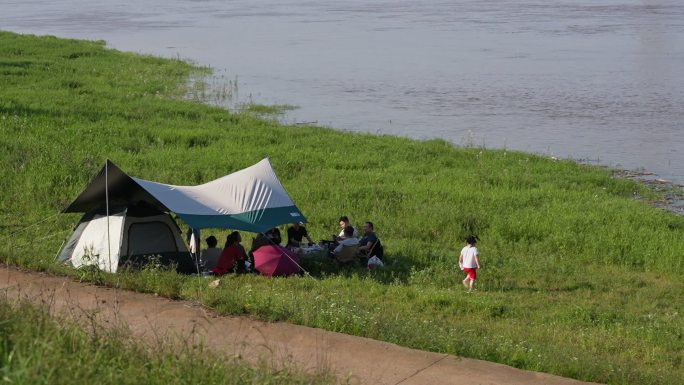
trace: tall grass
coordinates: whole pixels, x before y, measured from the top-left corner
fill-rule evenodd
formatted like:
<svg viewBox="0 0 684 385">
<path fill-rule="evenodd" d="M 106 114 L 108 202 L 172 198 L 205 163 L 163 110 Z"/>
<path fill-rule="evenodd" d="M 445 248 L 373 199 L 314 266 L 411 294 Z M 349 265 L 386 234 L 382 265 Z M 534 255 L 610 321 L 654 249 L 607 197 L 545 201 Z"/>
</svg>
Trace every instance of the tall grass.
<svg viewBox="0 0 684 385">
<path fill-rule="evenodd" d="M 327 375 L 306 375 L 291 369 L 273 369 L 264 364 L 254 368 L 237 358 L 223 357 L 204 349 L 202 345 L 173 344 L 160 342 L 153 345 L 144 345 L 125 330 L 115 330 L 95 327 L 91 330 L 86 330 L 66 321 L 58 321 L 50 317 L 45 310 L 25 303 L 11 304 L 3 297 L 0 301 L 0 313 L 2 317 L 0 324 L 0 375 L 4 383 L 21 384 L 104 384 L 120 385 L 127 384 L 321 384 L 333 383 Z"/>
<path fill-rule="evenodd" d="M 202 280 L 159 271 L 153 279 L 137 272 L 103 279 L 133 289 L 159 292 L 173 297 L 198 299 L 223 312 L 286 321 L 375 338 L 413 347 L 479 358 L 598 382 L 659 384 L 676 383 L 683 378 L 684 315 L 684 218 L 648 204 L 663 197 L 638 183 L 613 177 L 610 170 L 512 151 L 457 147 L 440 140 L 416 141 L 397 137 L 347 133 L 311 126 L 286 126 L 245 113 L 235 114 L 186 99 L 188 77 L 204 71 L 182 62 L 105 50 L 102 43 L 0 33 L 0 224 L 4 237 L 3 261 L 66 273 L 52 259 L 79 216 L 69 215 L 52 216 L 73 200 L 109 157 L 131 175 L 161 182 L 186 185 L 203 183 L 252 164 L 268 155 L 289 193 L 310 220 L 309 231 L 315 238 L 326 238 L 337 230 L 336 219 L 344 213 L 357 225 L 371 219 L 386 247 L 386 269 L 368 274 L 363 268 L 341 268 L 326 260 L 304 260 L 309 277 L 277 280 L 248 276 L 227 277 L 217 289 L 209 289 Z M 484 268 L 480 273 L 479 292 L 469 296 L 461 290 L 456 262 L 464 235 L 478 234 Z M 50 220 L 15 233 L 46 218 Z"/>
</svg>

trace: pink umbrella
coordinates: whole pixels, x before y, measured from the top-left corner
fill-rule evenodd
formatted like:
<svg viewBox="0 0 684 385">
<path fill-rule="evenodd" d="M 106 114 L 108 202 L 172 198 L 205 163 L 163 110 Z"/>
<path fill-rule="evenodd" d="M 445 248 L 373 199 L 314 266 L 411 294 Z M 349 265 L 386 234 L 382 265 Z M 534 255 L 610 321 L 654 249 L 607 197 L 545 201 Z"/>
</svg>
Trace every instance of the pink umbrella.
<svg viewBox="0 0 684 385">
<path fill-rule="evenodd" d="M 262 275 L 269 276 L 288 276 L 300 272 L 299 259 L 297 254 L 282 246 L 270 245 L 263 245 L 253 252 L 255 267 Z"/>
</svg>

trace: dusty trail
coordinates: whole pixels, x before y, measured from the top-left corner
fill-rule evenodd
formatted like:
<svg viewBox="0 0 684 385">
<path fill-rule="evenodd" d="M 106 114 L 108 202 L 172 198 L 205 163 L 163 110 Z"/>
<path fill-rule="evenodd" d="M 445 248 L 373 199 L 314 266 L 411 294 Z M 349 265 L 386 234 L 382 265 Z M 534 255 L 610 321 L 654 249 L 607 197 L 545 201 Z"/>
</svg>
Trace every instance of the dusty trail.
<svg viewBox="0 0 684 385">
<path fill-rule="evenodd" d="M 104 325 L 123 326 L 129 329 L 134 336 L 150 343 L 157 343 L 161 339 L 183 341 L 203 341 L 209 349 L 231 355 L 239 355 L 249 361 L 267 360 L 277 366 L 287 364 L 309 371 L 330 370 L 342 379 L 350 379 L 350 383 L 377 384 L 468 384 L 502 384 L 576 385 L 588 383 L 546 374 L 521 370 L 494 363 L 411 349 L 379 341 L 295 325 L 255 321 L 246 317 L 217 316 L 208 310 L 189 302 L 169 300 L 151 295 L 78 283 L 67 278 L 27 272 L 0 266 L 0 295 L 6 295 L 9 300 L 27 299 L 35 303 L 48 305 L 55 316 L 72 318 L 88 325 L 97 320 Z"/>
</svg>

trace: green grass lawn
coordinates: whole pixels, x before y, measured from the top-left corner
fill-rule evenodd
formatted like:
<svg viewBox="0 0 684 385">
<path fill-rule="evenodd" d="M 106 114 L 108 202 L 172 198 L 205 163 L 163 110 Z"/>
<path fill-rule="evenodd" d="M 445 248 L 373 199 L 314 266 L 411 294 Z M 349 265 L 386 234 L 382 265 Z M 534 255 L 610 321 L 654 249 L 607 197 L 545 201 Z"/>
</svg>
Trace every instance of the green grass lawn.
<svg viewBox="0 0 684 385">
<path fill-rule="evenodd" d="M 79 275 L 54 263 L 55 255 L 79 216 L 56 214 L 75 198 L 109 158 L 131 175 L 164 183 L 191 185 L 205 182 L 253 164 L 268 155 L 287 190 L 310 221 L 308 228 L 314 239 L 325 238 L 338 230 L 337 217 L 348 214 L 356 226 L 371 219 L 386 248 L 386 269 L 369 273 L 362 267 L 339 268 L 328 260 L 309 260 L 303 265 L 311 274 L 302 278 L 270 279 L 253 276 L 226 277 L 217 289 L 209 289 L 206 280 L 150 270 L 113 276 L 85 274 L 90 278 L 178 298 L 197 299 L 222 312 L 291 322 L 393 342 L 405 346 L 494 361 L 523 368 L 611 384 L 675 384 L 684 380 L 684 217 L 651 206 L 661 196 L 636 182 L 613 177 L 610 170 L 517 152 L 456 147 L 442 140 L 418 141 L 395 137 L 348 133 L 311 126 L 286 126 L 258 116 L 272 108 L 254 106 L 238 114 L 200 103 L 194 95 L 205 92 L 199 84 L 186 81 L 209 72 L 185 62 L 119 52 L 104 48 L 104 43 L 0 33 L 0 226 L 3 236 L 2 261 L 38 269 Z M 478 234 L 483 269 L 479 272 L 478 291 L 467 295 L 461 285 L 456 260 L 466 234 Z"/>
<path fill-rule="evenodd" d="M 25 303 L 11 304 L 4 298 L 0 298 L 0 377 L 3 383 L 14 384 L 42 384 L 53 385 L 96 384 L 109 385 L 142 384 L 164 385 L 179 384 L 275 384 L 330 384 L 335 382 L 326 374 L 308 375 L 289 369 L 273 369 L 264 364 L 253 367 L 235 357 L 222 357 L 200 346 L 178 344 L 173 346 L 165 342 L 144 345 L 134 338 L 127 330 L 109 329 L 95 325 L 87 331 L 63 320 L 59 322 L 51 318 L 45 310 Z M 168 336 L 159 335 L 160 340 Z"/>
</svg>

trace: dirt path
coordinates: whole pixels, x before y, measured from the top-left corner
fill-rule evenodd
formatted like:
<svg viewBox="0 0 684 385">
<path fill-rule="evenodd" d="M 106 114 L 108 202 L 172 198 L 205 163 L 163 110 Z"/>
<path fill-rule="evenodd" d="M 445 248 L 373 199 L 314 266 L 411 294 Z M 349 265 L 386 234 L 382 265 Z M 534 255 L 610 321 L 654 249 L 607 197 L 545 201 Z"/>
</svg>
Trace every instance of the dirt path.
<svg viewBox="0 0 684 385">
<path fill-rule="evenodd" d="M 237 354 L 249 361 L 267 360 L 275 365 L 292 365 L 310 371 L 330 370 L 343 379 L 349 379 L 351 383 L 376 384 L 503 384 L 577 385 L 587 383 L 551 375 L 521 370 L 494 363 L 411 349 L 379 341 L 295 325 L 255 321 L 245 317 L 216 316 L 202 307 L 183 301 L 174 301 L 149 295 L 73 282 L 68 278 L 23 272 L 12 268 L 0 267 L 0 292 L 11 300 L 27 299 L 35 303 L 48 305 L 54 315 L 73 318 L 90 325 L 97 320 L 107 325 L 128 327 L 135 337 L 152 343 L 163 339 L 202 340 L 210 349 L 232 355 Z"/>
</svg>

